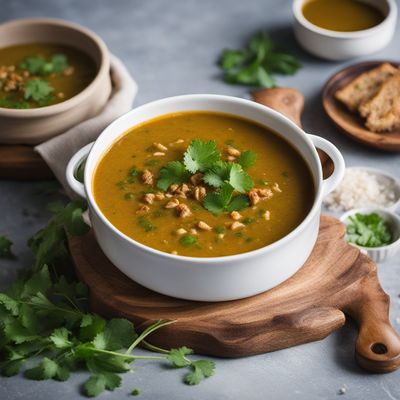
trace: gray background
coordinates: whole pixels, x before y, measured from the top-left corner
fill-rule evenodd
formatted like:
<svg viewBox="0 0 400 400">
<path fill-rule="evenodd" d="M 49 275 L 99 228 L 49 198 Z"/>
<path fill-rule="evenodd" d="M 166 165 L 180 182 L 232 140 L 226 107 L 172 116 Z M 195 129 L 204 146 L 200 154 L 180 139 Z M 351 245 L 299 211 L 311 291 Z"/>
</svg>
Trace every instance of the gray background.
<svg viewBox="0 0 400 400">
<path fill-rule="evenodd" d="M 400 156 L 371 150 L 356 144 L 340 134 L 325 117 L 321 105 L 321 88 L 330 75 L 348 63 L 332 63 L 316 59 L 302 51 L 296 43 L 291 30 L 291 0 L 273 0 L 146 0 L 141 1 L 115 0 L 66 0 L 62 1 L 48 0 L 31 1 L 15 0 L 0 0 L 0 20 L 33 16 L 52 16 L 68 19 L 85 25 L 94 30 L 105 40 L 111 51 L 123 60 L 139 84 L 139 91 L 135 105 L 168 96 L 189 93 L 213 93 L 246 96 L 246 88 L 225 85 L 221 80 L 216 62 L 222 48 L 240 46 L 249 35 L 260 29 L 267 29 L 275 40 L 297 55 L 305 66 L 295 77 L 279 78 L 279 85 L 296 87 L 305 94 L 306 104 L 303 120 L 305 130 L 327 138 L 337 145 L 342 152 L 348 165 L 365 165 L 380 168 L 399 176 Z M 323 341 L 263 355 L 235 360 L 217 360 L 216 375 L 196 387 L 188 387 L 180 382 L 183 372 L 168 369 L 157 363 L 147 362 L 137 363 L 134 374 L 125 374 L 123 387 L 101 397 L 110 399 L 125 398 L 135 386 L 141 389 L 140 399 L 307 399 L 336 399 L 338 390 L 344 385 L 348 387 L 344 399 L 400 399 L 400 371 L 385 375 L 368 374 L 360 370 L 353 361 L 356 328 L 350 323 Z M 46 199 L 33 194 L 35 184 L 0 181 L 0 233 L 11 237 L 19 260 L 12 262 L 0 261 L 0 289 L 4 289 L 14 277 L 17 268 L 30 265 L 32 257 L 26 245 L 27 238 L 47 222 L 48 215 L 45 209 Z M 37 383 L 17 377 L 0 379 L 0 399 L 56 399 L 61 400 L 78 398 L 85 375 L 81 373 L 74 375 L 66 384 L 49 381 Z M 391 320 L 400 331 L 400 265 L 398 260 L 385 263 L 378 266 L 382 286 L 391 296 Z M 366 59 L 399 59 L 400 43 L 395 39 L 385 50 Z"/>
</svg>

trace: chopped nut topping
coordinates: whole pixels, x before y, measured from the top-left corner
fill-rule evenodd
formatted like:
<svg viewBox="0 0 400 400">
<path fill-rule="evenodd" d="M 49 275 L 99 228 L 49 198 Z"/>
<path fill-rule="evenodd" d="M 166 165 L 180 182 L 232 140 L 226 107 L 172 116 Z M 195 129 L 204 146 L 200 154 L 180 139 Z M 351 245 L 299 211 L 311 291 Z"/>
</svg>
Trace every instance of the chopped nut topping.
<svg viewBox="0 0 400 400">
<path fill-rule="evenodd" d="M 164 199 L 165 198 L 165 194 L 162 192 L 157 192 L 155 195 L 155 200 L 158 200 L 159 201 Z"/>
<path fill-rule="evenodd" d="M 190 179 L 190 182 L 195 186 L 199 185 L 201 183 L 203 175 L 202 173 L 197 173 L 193 175 L 192 175 Z"/>
<path fill-rule="evenodd" d="M 153 175 L 148 169 L 144 170 L 142 176 L 142 180 L 145 184 L 152 185 L 153 185 L 154 179 Z"/>
<path fill-rule="evenodd" d="M 149 212 L 150 208 L 150 207 L 146 205 L 141 205 L 143 206 L 140 206 L 136 212 L 138 214 L 143 214 Z"/>
<path fill-rule="evenodd" d="M 236 157 L 232 156 L 228 156 L 227 159 L 229 162 L 233 162 L 236 161 Z"/>
<path fill-rule="evenodd" d="M 245 227 L 246 226 L 242 223 L 238 221 L 233 222 L 230 226 L 230 229 L 233 230 L 241 229 Z"/>
<path fill-rule="evenodd" d="M 240 220 L 238 219 L 242 218 L 242 216 L 239 212 L 235 211 L 232 211 L 230 214 L 231 218 L 235 220 Z"/>
<path fill-rule="evenodd" d="M 201 202 L 206 195 L 206 188 L 202 186 L 196 186 L 194 189 L 193 194 L 195 199 Z"/>
<path fill-rule="evenodd" d="M 198 234 L 198 232 L 195 228 L 191 228 L 190 231 L 191 234 L 196 235 Z"/>
<path fill-rule="evenodd" d="M 268 210 L 264 212 L 263 217 L 264 219 L 268 221 L 269 219 L 270 221 L 270 210 L 269 212 Z"/>
<path fill-rule="evenodd" d="M 218 239 L 223 239 L 224 238 L 224 234 L 222 233 L 221 233 L 217 235 Z"/>
<path fill-rule="evenodd" d="M 165 193 L 165 197 L 167 198 L 171 198 L 174 196 L 170 193 Z"/>
<path fill-rule="evenodd" d="M 183 139 L 179 139 L 174 142 L 176 144 L 180 144 L 184 142 L 184 140 Z"/>
<path fill-rule="evenodd" d="M 65 96 L 63 92 L 59 92 L 58 94 L 57 92 L 57 97 L 61 99 L 63 99 Z"/>
<path fill-rule="evenodd" d="M 171 184 L 169 188 L 169 190 L 171 193 L 175 193 L 178 190 L 179 186 L 178 184 Z"/>
<path fill-rule="evenodd" d="M 235 157 L 239 157 L 241 154 L 242 153 L 238 150 L 232 147 L 228 147 L 227 149 L 227 153 L 231 156 Z"/>
<path fill-rule="evenodd" d="M 69 76 L 73 74 L 75 69 L 74 68 L 73 66 L 70 66 L 66 68 L 63 72 L 63 73 L 65 76 Z"/>
<path fill-rule="evenodd" d="M 281 188 L 280 188 L 278 183 L 276 181 L 273 186 L 273 189 L 277 192 L 282 192 Z"/>
<path fill-rule="evenodd" d="M 189 208 L 186 204 L 182 203 L 178 205 L 177 205 L 176 209 L 179 217 L 182 218 L 184 218 L 189 216 L 192 214 Z"/>
<path fill-rule="evenodd" d="M 260 200 L 260 198 L 257 192 L 257 189 L 251 189 L 249 193 L 248 194 L 251 205 L 256 205 Z"/>
<path fill-rule="evenodd" d="M 183 228 L 180 228 L 175 232 L 179 235 L 183 235 L 187 233 L 187 230 Z"/>
<path fill-rule="evenodd" d="M 153 156 L 158 157 L 165 156 L 165 153 L 163 152 L 155 152 L 154 151 Z"/>
<path fill-rule="evenodd" d="M 165 206 L 165 208 L 169 209 L 171 208 L 175 208 L 180 204 L 178 199 L 174 198 L 175 199 L 171 199 Z"/>
<path fill-rule="evenodd" d="M 160 143 L 153 143 L 154 147 L 163 152 L 167 151 L 168 149 L 167 147 Z"/>
<path fill-rule="evenodd" d="M 155 194 L 151 193 L 147 193 L 143 195 L 143 201 L 148 204 L 153 204 L 155 198 Z"/>
<path fill-rule="evenodd" d="M 268 199 L 272 197 L 273 197 L 273 193 L 271 189 L 267 188 L 263 189 L 257 189 L 257 194 L 263 199 Z"/>
<path fill-rule="evenodd" d="M 172 253 L 170 254 L 176 255 L 179 253 L 175 250 L 174 250 L 170 252 Z"/>
<path fill-rule="evenodd" d="M 200 221 L 197 226 L 198 226 L 199 229 L 203 230 L 208 231 L 212 230 L 212 227 L 208 225 L 208 224 L 203 221 Z"/>
</svg>

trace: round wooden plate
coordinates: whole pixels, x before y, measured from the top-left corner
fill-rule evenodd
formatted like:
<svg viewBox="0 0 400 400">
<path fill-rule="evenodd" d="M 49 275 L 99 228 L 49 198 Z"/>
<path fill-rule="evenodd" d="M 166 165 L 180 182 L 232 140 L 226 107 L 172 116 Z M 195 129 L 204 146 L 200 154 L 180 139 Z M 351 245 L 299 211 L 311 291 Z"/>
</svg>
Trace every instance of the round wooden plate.
<svg viewBox="0 0 400 400">
<path fill-rule="evenodd" d="M 334 95 L 337 90 L 343 87 L 359 75 L 369 70 L 374 68 L 383 63 L 387 62 L 399 68 L 400 63 L 392 61 L 382 60 L 377 61 L 372 61 L 364 62 L 352 65 L 341 70 L 331 77 L 324 86 L 323 93 L 323 106 L 327 114 L 334 124 L 341 129 L 343 133 L 355 140 L 368 146 L 391 152 L 400 152 L 400 128 L 390 132 L 380 133 L 372 132 L 365 127 L 363 119 L 359 115 L 348 110 L 343 104 L 336 100 Z"/>
</svg>

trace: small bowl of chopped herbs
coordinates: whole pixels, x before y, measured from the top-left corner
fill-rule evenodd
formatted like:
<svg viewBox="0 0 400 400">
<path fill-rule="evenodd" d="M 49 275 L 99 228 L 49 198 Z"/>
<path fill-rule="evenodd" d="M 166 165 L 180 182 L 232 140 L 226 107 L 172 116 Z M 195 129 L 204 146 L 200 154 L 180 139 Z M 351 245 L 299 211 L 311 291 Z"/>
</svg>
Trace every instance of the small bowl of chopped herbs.
<svg viewBox="0 0 400 400">
<path fill-rule="evenodd" d="M 341 220 L 346 226 L 346 241 L 351 244 L 361 249 L 363 253 L 367 254 L 374 262 L 382 262 L 396 254 L 400 247 L 400 217 L 395 212 L 381 208 L 358 208 L 349 211 L 342 215 Z"/>
</svg>

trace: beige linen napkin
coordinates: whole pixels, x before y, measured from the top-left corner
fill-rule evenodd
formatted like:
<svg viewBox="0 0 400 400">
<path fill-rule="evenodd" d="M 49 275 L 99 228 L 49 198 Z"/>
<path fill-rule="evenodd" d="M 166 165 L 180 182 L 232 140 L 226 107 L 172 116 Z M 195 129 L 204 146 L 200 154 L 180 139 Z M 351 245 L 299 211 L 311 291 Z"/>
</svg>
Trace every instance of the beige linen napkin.
<svg viewBox="0 0 400 400">
<path fill-rule="evenodd" d="M 98 115 L 83 122 L 73 127 L 64 133 L 36 146 L 35 149 L 42 157 L 46 162 L 57 178 L 69 194 L 71 193 L 66 182 L 65 173 L 68 162 L 74 153 L 87 144 L 95 140 L 102 131 L 106 127 L 114 120 L 131 109 L 133 101 L 137 92 L 137 85 L 124 65 L 117 57 L 111 55 L 111 77 L 113 84 L 113 90 L 109 100 L 102 111 Z"/>
</svg>

